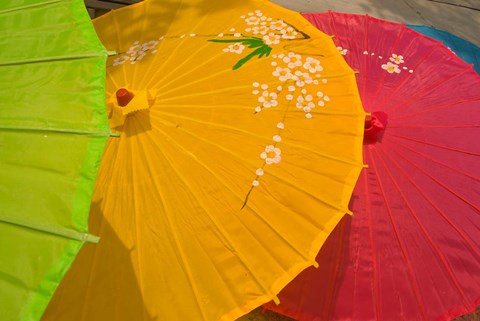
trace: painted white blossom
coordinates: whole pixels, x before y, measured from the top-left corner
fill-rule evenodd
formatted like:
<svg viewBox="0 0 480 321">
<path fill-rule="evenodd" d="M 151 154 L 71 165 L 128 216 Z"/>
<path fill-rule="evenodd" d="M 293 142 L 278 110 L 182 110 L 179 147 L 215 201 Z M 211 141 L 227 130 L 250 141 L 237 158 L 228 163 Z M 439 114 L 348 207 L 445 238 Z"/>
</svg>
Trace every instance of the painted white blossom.
<svg viewBox="0 0 480 321">
<path fill-rule="evenodd" d="M 272 75 L 276 77 L 281 81 L 284 82 L 288 80 L 292 79 L 293 75 L 290 69 L 289 68 L 275 67 L 277 68 L 273 71 Z"/>
<path fill-rule="evenodd" d="M 312 102 L 304 102 L 304 105 L 302 109 L 306 112 L 310 112 L 315 108 L 315 104 Z"/>
<path fill-rule="evenodd" d="M 340 46 L 335 47 L 339 50 L 342 55 L 346 55 L 348 51 L 348 50 Z"/>
<path fill-rule="evenodd" d="M 269 26 L 270 29 L 272 30 L 279 31 L 289 26 L 282 20 L 275 20 L 277 21 L 272 21 Z"/>
<path fill-rule="evenodd" d="M 284 55 L 281 58 L 282 59 L 284 63 L 286 63 L 289 68 L 292 69 L 302 66 L 303 62 L 302 60 L 302 56 L 298 54 L 292 53 L 294 52 L 290 52 L 286 55 Z M 280 54 L 279 57 L 280 58 Z"/>
<path fill-rule="evenodd" d="M 386 63 L 388 64 L 383 64 L 382 63 L 381 68 L 385 70 L 389 73 L 400 73 L 401 71 L 398 65 L 390 62 Z"/>
<path fill-rule="evenodd" d="M 256 175 L 259 176 L 263 176 L 264 174 L 264 170 L 262 168 L 258 168 L 256 171 Z"/>
<path fill-rule="evenodd" d="M 265 151 L 260 154 L 260 158 L 264 160 L 266 164 L 276 164 L 280 162 L 281 160 L 281 149 L 276 147 L 273 145 L 270 145 L 266 146 Z"/>
<path fill-rule="evenodd" d="M 278 100 L 277 102 L 278 97 L 277 93 L 274 92 L 270 92 L 266 90 L 264 91 L 263 91 L 261 95 L 258 99 L 258 102 L 261 103 L 264 108 L 269 108 L 278 106 Z"/>
<path fill-rule="evenodd" d="M 130 60 L 131 64 L 135 64 L 138 61 L 142 59 L 143 59 L 143 58 L 146 54 L 146 52 L 142 51 L 138 51 L 135 55 L 131 55 L 130 58 Z"/>
<path fill-rule="evenodd" d="M 312 118 L 311 111 L 316 107 L 314 102 L 313 101 L 313 96 L 309 94 L 304 95 L 299 95 L 297 98 L 296 107 L 299 109 L 303 110 L 305 113 L 306 118 L 308 119 Z M 302 90 L 302 94 L 308 92 L 303 90 Z"/>
<path fill-rule="evenodd" d="M 288 27 L 284 29 L 280 30 L 282 40 L 283 39 L 294 39 L 297 37 L 298 33 L 294 28 L 289 26 L 290 27 Z"/>
<path fill-rule="evenodd" d="M 324 95 L 324 93 L 320 91 L 319 90 L 316 94 L 316 95 L 319 99 L 318 98 L 317 104 L 318 106 L 323 107 L 325 106 L 325 102 L 326 102 L 330 101 L 330 97 L 326 95 Z"/>
<path fill-rule="evenodd" d="M 151 40 L 144 43 L 140 44 L 140 41 L 134 41 L 132 46 L 125 52 L 125 54 L 115 59 L 113 65 L 116 66 L 124 63 L 129 60 L 131 64 L 135 64 L 138 61 L 144 58 L 148 51 L 153 54 L 157 53 L 156 47 L 160 41 L 155 40 Z M 162 37 L 158 38 L 162 40 Z"/>
<path fill-rule="evenodd" d="M 267 45 L 272 45 L 279 44 L 280 42 L 280 36 L 274 33 L 270 33 L 268 34 L 263 36 L 263 38 L 262 38 Z"/>
<path fill-rule="evenodd" d="M 158 44 L 160 42 L 153 40 L 147 42 L 143 44 L 142 44 L 140 49 L 143 51 L 146 51 L 154 49 Z"/>
<path fill-rule="evenodd" d="M 314 79 L 309 75 L 307 76 L 305 76 L 304 81 L 308 84 L 310 85 L 314 83 Z"/>
<path fill-rule="evenodd" d="M 303 103 L 305 100 L 303 96 L 304 95 L 299 95 L 297 98 L 297 108 L 301 108 L 303 107 Z"/>
<path fill-rule="evenodd" d="M 404 58 L 402 55 L 392 54 L 392 56 L 388 59 L 392 62 L 396 64 L 399 64 L 404 63 L 403 57 Z"/>
<path fill-rule="evenodd" d="M 260 184 L 258 180 L 253 180 L 252 183 L 253 188 L 254 187 L 258 187 Z"/>
<path fill-rule="evenodd" d="M 223 49 L 224 52 L 230 52 L 238 54 L 240 54 L 244 51 L 245 47 L 242 43 L 238 42 L 233 44 L 232 44 L 228 46 L 229 47 Z"/>
<path fill-rule="evenodd" d="M 285 127 L 284 123 L 282 122 L 278 122 L 276 127 L 280 129 L 284 129 Z"/>
<path fill-rule="evenodd" d="M 280 135 L 276 135 L 272 137 L 273 141 L 279 143 L 277 142 L 281 142 L 282 139 Z"/>
<path fill-rule="evenodd" d="M 252 15 L 245 19 L 245 23 L 246 21 L 247 25 L 251 25 L 256 26 L 260 23 L 260 18 L 258 16 L 254 16 Z"/>
<path fill-rule="evenodd" d="M 307 57 L 305 60 L 305 64 L 304 62 L 303 67 L 311 73 L 315 73 L 323 71 L 323 68 L 319 60 L 311 57 Z"/>
<path fill-rule="evenodd" d="M 267 35 L 267 33 L 271 30 L 266 26 L 256 26 L 252 28 L 247 28 L 245 32 L 252 33 L 255 35 Z"/>
<path fill-rule="evenodd" d="M 125 55 L 122 55 L 122 56 L 115 58 L 113 62 L 113 66 L 121 65 L 121 64 L 125 63 L 125 62 L 130 60 L 130 57 Z"/>
<path fill-rule="evenodd" d="M 292 80 L 296 81 L 300 79 L 302 77 L 303 73 L 302 71 L 298 70 L 296 70 L 293 75 L 292 78 Z"/>
<path fill-rule="evenodd" d="M 131 47 L 127 50 L 126 54 L 130 56 L 130 57 L 134 57 L 138 55 L 141 51 L 140 49 L 140 45 L 136 45 Z"/>
<path fill-rule="evenodd" d="M 297 70 L 294 74 L 292 78 L 293 82 L 294 80 L 295 82 L 296 87 L 300 87 L 301 88 L 305 86 L 313 83 L 313 79 L 310 75 L 309 73 L 305 73 L 301 71 Z"/>
</svg>

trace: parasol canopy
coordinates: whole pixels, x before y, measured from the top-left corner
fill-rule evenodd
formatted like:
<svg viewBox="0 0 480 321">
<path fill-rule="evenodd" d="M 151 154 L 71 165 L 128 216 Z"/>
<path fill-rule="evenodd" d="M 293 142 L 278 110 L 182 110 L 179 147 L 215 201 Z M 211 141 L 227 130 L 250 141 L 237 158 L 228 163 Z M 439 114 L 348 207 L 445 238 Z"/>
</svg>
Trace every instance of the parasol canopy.
<svg viewBox="0 0 480 321">
<path fill-rule="evenodd" d="M 93 21 L 99 36 L 106 47 L 119 53 L 107 61 L 107 104 L 111 127 L 121 137 L 109 139 L 102 162 L 91 209 L 91 229 L 102 238 L 100 244 L 85 249 L 62 284 L 42 320 L 232 320 L 272 299 L 281 288 L 303 269 L 313 264 L 317 252 L 329 234 L 348 209 L 348 201 L 363 164 L 361 153 L 364 117 L 353 70 L 345 62 L 330 37 L 320 32 L 299 15 L 263 0 L 207 1 L 190 0 L 158 1 L 150 0 L 114 11 Z"/>
<path fill-rule="evenodd" d="M 444 30 L 437 29 L 433 27 L 420 25 L 406 25 L 410 28 L 424 35 L 437 40 L 441 41 L 444 45 L 450 49 L 463 60 L 468 63 L 473 65 L 474 70 L 480 75 L 480 47 L 479 47 L 471 42 L 457 36 L 451 33 Z"/>
<path fill-rule="evenodd" d="M 0 5 L 0 220 L 0 317 L 3 321 L 39 320 L 53 293 L 80 249 L 85 242 L 97 242 L 98 238 L 88 233 L 88 216 L 95 180 L 105 144 L 110 133 L 105 107 L 105 64 L 107 53 L 97 37 L 82 1 L 78 0 L 46 1 L 31 0 L 27 1 L 2 1 Z"/>
<path fill-rule="evenodd" d="M 439 42 L 425 37 L 403 25 L 365 16 L 329 12 L 303 15 L 325 33 L 334 35 L 334 41 L 351 67 L 358 71 L 357 80 L 364 107 L 371 115 L 365 124 L 364 161 L 370 167 L 363 171 L 355 189 L 351 207 L 353 215 L 349 229 L 333 234 L 316 259 L 322 270 L 308 269 L 284 289 L 280 294 L 280 307 L 269 303 L 268 308 L 301 320 L 377 320 L 381 321 L 406 320 L 448 320 L 473 311 L 480 302 L 480 181 L 480 141 L 480 78 L 472 68 Z M 335 260 L 330 259 L 335 251 L 341 256 Z"/>
</svg>

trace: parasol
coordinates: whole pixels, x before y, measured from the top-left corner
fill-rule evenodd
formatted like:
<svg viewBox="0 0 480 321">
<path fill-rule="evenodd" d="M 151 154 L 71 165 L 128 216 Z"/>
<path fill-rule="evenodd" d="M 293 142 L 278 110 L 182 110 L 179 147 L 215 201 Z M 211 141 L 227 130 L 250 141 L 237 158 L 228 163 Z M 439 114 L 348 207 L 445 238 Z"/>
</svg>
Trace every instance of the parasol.
<svg viewBox="0 0 480 321">
<path fill-rule="evenodd" d="M 433 27 L 420 25 L 406 25 L 410 28 L 414 30 L 427 36 L 440 41 L 457 55 L 463 60 L 468 63 L 473 65 L 473 67 L 478 74 L 480 74 L 480 47 L 466 40 L 448 32 L 443 30 L 437 29 Z"/>
<path fill-rule="evenodd" d="M 352 200 L 353 215 L 349 233 L 334 234 L 317 258 L 320 266 L 336 264 L 327 274 L 311 268 L 286 287 L 279 296 L 282 305 L 269 304 L 268 308 L 301 320 L 410 320 L 447 320 L 473 311 L 480 302 L 480 183 L 480 146 L 478 138 L 480 131 L 480 77 L 466 64 L 439 42 L 423 36 L 405 26 L 366 16 L 330 13 L 304 15 L 322 31 L 335 36 L 334 40 L 349 64 L 359 71 L 357 78 L 364 108 L 372 114 L 366 124 L 364 148 L 364 160 L 370 166 L 360 176 Z M 329 255 L 343 241 L 347 250 L 336 249 L 343 255 L 337 262 L 330 262 Z"/>
<path fill-rule="evenodd" d="M 85 248 L 55 295 L 42 320 L 232 320 L 272 299 L 281 288 L 303 269 L 311 265 L 325 239 L 348 209 L 348 201 L 362 167 L 361 147 L 365 114 L 361 105 L 354 74 L 327 35 L 320 32 L 299 15 L 263 0 L 212 1 L 146 1 L 114 11 L 93 21 L 99 36 L 106 47 L 119 53 L 107 62 L 107 103 L 111 127 L 121 135 L 108 141 L 94 193 L 90 228 L 103 239 L 98 246 Z"/>
<path fill-rule="evenodd" d="M 0 134 L 0 317 L 3 321 L 39 320 L 56 288 L 82 246 L 86 242 L 97 242 L 98 238 L 88 233 L 88 214 L 96 176 L 105 144 L 110 133 L 105 107 L 105 64 L 107 53 L 98 39 L 81 0 L 46 1 L 30 0 L 26 1 L 2 1 L 0 8 Z"/>
</svg>

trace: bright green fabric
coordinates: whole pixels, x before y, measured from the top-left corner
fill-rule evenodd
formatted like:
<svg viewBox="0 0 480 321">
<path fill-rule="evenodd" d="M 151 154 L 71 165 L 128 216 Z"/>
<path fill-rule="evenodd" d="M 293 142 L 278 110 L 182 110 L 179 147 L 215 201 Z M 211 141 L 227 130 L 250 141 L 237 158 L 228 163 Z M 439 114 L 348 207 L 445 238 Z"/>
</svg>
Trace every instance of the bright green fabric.
<svg viewBox="0 0 480 321">
<path fill-rule="evenodd" d="M 88 235 L 88 216 L 93 189 L 103 149 L 110 132 L 105 109 L 105 62 L 107 54 L 97 37 L 82 0 L 1 0 L 0 5 L 0 313 L 2 321 L 39 320 L 53 293 L 85 241 L 95 241 L 94 237 Z"/>
</svg>

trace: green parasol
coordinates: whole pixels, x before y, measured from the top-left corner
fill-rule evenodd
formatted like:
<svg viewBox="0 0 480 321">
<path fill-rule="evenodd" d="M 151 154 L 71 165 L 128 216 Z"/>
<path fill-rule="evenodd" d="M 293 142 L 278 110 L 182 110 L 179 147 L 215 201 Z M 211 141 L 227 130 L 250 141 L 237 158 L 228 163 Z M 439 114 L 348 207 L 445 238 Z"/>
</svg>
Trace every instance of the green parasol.
<svg viewBox="0 0 480 321">
<path fill-rule="evenodd" d="M 105 107 L 105 64 L 107 52 L 98 40 L 82 0 L 1 0 L 0 5 L 0 313 L 2 321 L 39 320 L 53 293 L 80 249 L 85 242 L 97 242 L 98 238 L 88 234 L 88 214 L 97 171 L 107 138 L 110 134 Z"/>
</svg>

